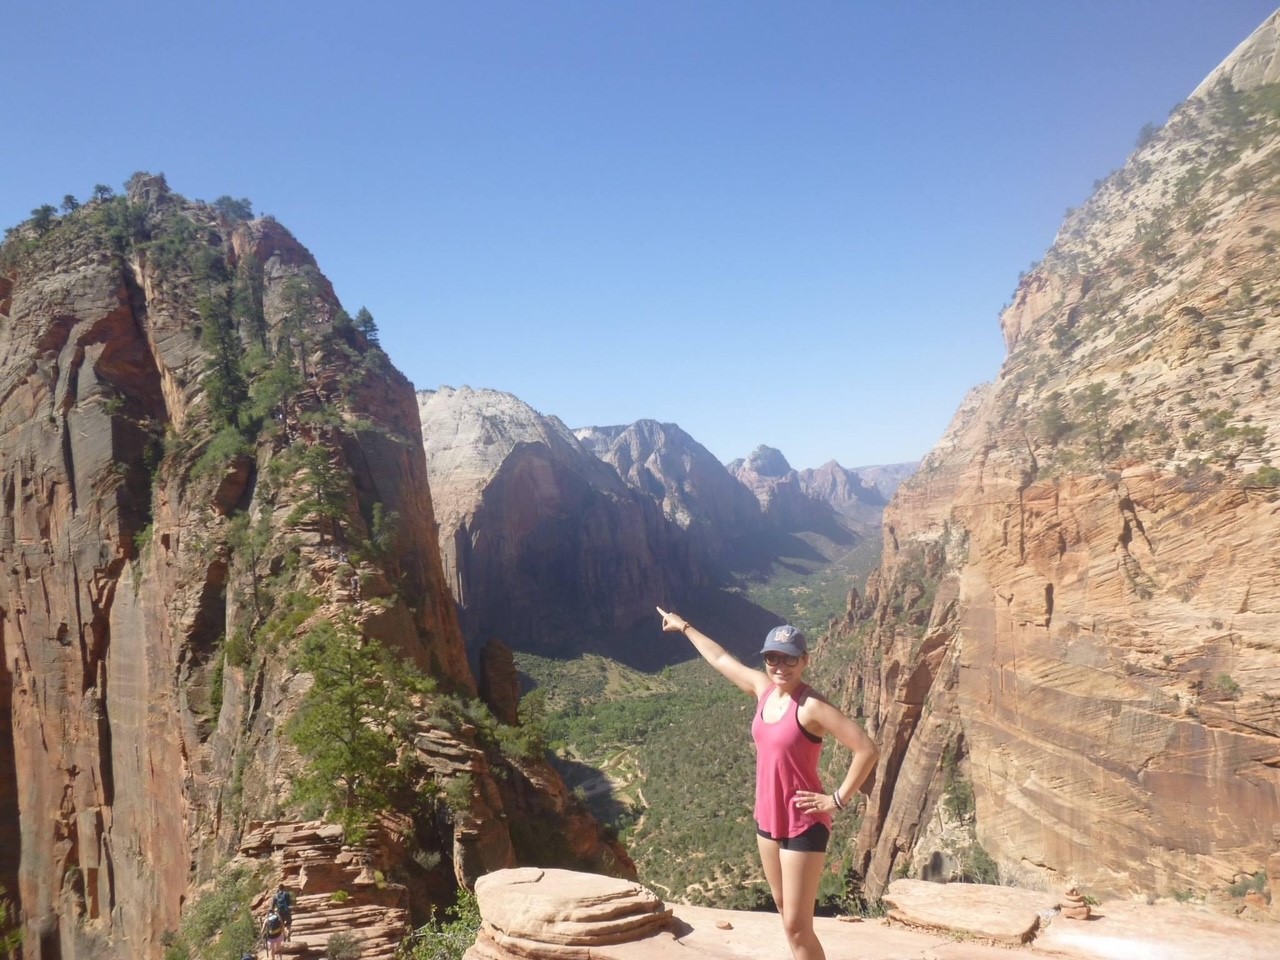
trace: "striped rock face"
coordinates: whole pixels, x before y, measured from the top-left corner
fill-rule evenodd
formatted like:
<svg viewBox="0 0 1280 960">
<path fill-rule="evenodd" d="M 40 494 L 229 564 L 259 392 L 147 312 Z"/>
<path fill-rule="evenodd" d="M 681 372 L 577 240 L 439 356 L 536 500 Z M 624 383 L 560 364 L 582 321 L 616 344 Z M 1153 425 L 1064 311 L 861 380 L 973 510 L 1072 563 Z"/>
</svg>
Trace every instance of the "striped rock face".
<svg viewBox="0 0 1280 960">
<path fill-rule="evenodd" d="M 849 684 L 849 705 L 862 700 L 883 755 L 855 856 L 874 896 L 900 871 L 931 878 L 974 876 L 978 845 L 1002 879 L 1052 887 L 1069 878 L 1096 892 L 1166 895 L 1190 892 L 1231 903 L 1228 886 L 1260 872 L 1277 884 L 1275 851 L 1280 820 L 1280 597 L 1274 546 L 1280 539 L 1280 382 L 1273 364 L 1280 348 L 1280 88 L 1259 85 L 1280 50 L 1280 20 L 1273 17 L 1066 220 L 1052 249 L 1022 280 L 1001 320 L 1009 353 L 997 380 L 972 391 L 939 444 L 885 512 L 885 562 L 861 611 L 833 642 L 862 643 L 863 661 Z"/>
</svg>

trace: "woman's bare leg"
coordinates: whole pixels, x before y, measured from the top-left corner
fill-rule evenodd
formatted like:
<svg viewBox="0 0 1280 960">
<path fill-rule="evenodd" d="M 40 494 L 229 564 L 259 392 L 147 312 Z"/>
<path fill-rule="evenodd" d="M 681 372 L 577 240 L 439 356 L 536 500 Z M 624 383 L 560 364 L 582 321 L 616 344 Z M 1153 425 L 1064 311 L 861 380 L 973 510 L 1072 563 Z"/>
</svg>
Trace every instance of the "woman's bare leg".
<svg viewBox="0 0 1280 960">
<path fill-rule="evenodd" d="M 825 953 L 814 931 L 814 912 L 825 857 L 824 853 L 779 850 L 782 898 L 775 895 L 782 917 L 784 929 L 794 960 L 825 960 Z"/>
<path fill-rule="evenodd" d="M 757 834 L 758 847 L 765 876 L 773 899 L 778 912 L 782 915 L 784 904 L 782 870 L 779 855 L 781 851 L 777 841 L 762 837 Z"/>
</svg>

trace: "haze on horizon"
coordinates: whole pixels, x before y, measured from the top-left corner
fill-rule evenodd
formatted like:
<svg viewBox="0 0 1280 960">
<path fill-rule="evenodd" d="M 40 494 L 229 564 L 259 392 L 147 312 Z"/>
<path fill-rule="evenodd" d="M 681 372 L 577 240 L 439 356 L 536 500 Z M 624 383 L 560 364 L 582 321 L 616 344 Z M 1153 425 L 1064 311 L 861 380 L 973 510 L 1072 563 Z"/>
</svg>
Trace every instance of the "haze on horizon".
<svg viewBox="0 0 1280 960">
<path fill-rule="evenodd" d="M 230 3 L 200 8 L 107 0 L 88 9 L 20 4 L 5 12 L 10 81 L 0 223 L 9 227 L 69 193 L 84 199 L 98 182 L 118 188 L 136 170 L 164 172 L 173 189 L 190 197 L 247 196 L 310 247 L 348 309 L 370 308 L 392 360 L 421 389 L 467 385 L 504 390 L 573 427 L 653 419 L 675 422 L 726 462 L 768 443 L 799 469 L 834 459 L 849 467 L 916 460 L 930 450 L 969 388 L 996 375 L 1004 352 L 996 316 L 1023 270 L 1047 249 L 1066 209 L 1086 199 L 1092 183 L 1123 163 L 1144 123 L 1157 123 L 1275 9 L 1261 0 L 1172 0 L 1168 2 L 815 4 L 658 2 L 429 4 L 310 5 L 305 21 L 283 5 Z"/>
</svg>

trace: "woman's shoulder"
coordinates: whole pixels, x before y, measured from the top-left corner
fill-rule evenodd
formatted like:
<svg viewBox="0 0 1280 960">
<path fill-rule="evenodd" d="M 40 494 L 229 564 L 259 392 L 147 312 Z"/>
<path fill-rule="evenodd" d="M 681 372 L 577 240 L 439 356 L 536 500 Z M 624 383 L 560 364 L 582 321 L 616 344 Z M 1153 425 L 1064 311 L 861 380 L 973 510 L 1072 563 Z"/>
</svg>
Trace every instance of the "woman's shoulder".
<svg viewBox="0 0 1280 960">
<path fill-rule="evenodd" d="M 838 709 L 824 694 L 812 687 L 805 684 L 798 690 L 794 696 L 801 719 L 814 718 L 828 711 Z"/>
<path fill-rule="evenodd" d="M 814 701 L 831 705 L 831 701 L 822 693 L 806 683 L 801 685 L 794 695 L 794 699 L 802 706 L 811 701 Z"/>
</svg>

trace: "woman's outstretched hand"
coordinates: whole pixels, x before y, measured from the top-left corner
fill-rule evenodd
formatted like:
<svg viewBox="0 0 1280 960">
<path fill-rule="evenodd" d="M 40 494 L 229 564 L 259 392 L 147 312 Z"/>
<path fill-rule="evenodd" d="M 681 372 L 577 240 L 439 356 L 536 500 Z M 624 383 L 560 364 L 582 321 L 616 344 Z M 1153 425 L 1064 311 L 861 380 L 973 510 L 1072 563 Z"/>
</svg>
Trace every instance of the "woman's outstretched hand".
<svg viewBox="0 0 1280 960">
<path fill-rule="evenodd" d="M 683 633 L 689 626 L 688 622 L 677 614 L 664 611 L 659 607 L 655 607 L 657 611 L 663 619 L 662 628 L 664 632 L 679 632 Z"/>
</svg>

